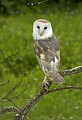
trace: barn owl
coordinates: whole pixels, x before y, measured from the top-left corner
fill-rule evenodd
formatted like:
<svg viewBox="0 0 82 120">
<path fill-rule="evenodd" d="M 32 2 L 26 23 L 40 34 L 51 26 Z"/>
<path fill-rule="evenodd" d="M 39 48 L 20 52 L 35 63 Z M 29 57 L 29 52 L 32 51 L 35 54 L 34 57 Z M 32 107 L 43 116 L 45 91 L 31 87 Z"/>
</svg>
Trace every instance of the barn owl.
<svg viewBox="0 0 82 120">
<path fill-rule="evenodd" d="M 44 19 L 39 19 L 35 21 L 33 25 L 33 30 L 34 46 L 34 52 L 41 68 L 43 71 L 45 75 L 44 80 L 42 84 L 42 85 L 46 87 L 48 83 L 48 79 L 49 80 L 53 82 L 58 85 L 62 84 L 63 82 L 64 84 L 64 80 L 63 76 L 61 76 L 58 72 L 58 68 L 60 60 L 60 56 L 59 43 L 56 39 L 56 37 L 54 37 L 53 32 L 51 25 L 52 24 L 48 21 Z"/>
</svg>

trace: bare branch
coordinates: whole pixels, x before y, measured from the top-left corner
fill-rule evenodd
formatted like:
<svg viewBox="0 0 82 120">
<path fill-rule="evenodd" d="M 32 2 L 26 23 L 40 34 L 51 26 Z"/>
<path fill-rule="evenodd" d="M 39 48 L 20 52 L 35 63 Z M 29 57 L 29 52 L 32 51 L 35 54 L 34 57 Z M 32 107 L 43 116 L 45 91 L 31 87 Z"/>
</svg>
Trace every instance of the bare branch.
<svg viewBox="0 0 82 120">
<path fill-rule="evenodd" d="M 66 87 L 56 88 L 52 90 L 47 90 L 45 89 L 40 91 L 39 94 L 37 94 L 32 100 L 31 99 L 29 103 L 27 103 L 27 105 L 18 113 L 20 114 L 18 114 L 11 120 L 24 120 L 25 117 L 29 111 L 41 98 L 45 95 L 49 93 L 58 91 L 68 89 L 77 89 L 82 90 L 82 87 L 76 86 L 64 86 Z"/>
<path fill-rule="evenodd" d="M 0 51 L 3 57 L 4 61 L 0 62 L 0 64 L 6 62 L 9 58 L 13 57 L 26 49 L 27 43 L 27 41 L 25 41 L 25 45 L 23 49 L 22 47 L 21 51 L 20 49 L 15 53 L 11 55 L 6 58 L 5 57 L 2 50 L 0 48 Z"/>
<path fill-rule="evenodd" d="M 20 112 L 18 111 L 20 110 L 15 107 L 5 107 L 1 109 L 0 110 L 0 114 L 2 114 L 6 112 Z"/>
<path fill-rule="evenodd" d="M 15 53 L 11 55 L 6 58 L 5 57 L 3 52 L 0 48 L 1 55 L 2 54 L 4 60 L 1 62 L 0 63 L 0 64 L 5 62 L 10 66 L 15 69 L 18 73 L 24 76 L 25 76 L 24 73 L 22 73 L 14 66 L 10 64 L 8 60 L 9 60 L 9 58 L 13 57 L 26 49 L 27 43 L 27 41 L 25 41 L 25 45 L 24 48 L 20 49 Z"/>
<path fill-rule="evenodd" d="M 27 86 L 25 84 L 25 87 L 23 91 L 21 93 L 10 98 L 10 100 L 16 97 L 20 97 L 26 90 Z"/>
<path fill-rule="evenodd" d="M 21 95 L 27 90 L 25 89 L 29 90 L 32 86 L 34 84 L 35 80 L 34 79 L 28 87 L 25 83 L 25 87 L 23 91 L 19 94 L 11 97 L 10 99 L 12 99 L 16 97 L 21 97 Z"/>
<path fill-rule="evenodd" d="M 59 70 L 59 72 L 62 76 L 66 76 L 78 73 L 82 72 L 82 66 L 78 66 L 76 67 L 75 67 L 71 69 L 63 70 Z"/>
<path fill-rule="evenodd" d="M 17 114 L 16 115 L 12 120 L 24 120 L 25 117 L 29 111 L 33 106 L 34 105 L 47 93 L 47 90 L 42 90 L 38 93 L 40 94 L 37 94 L 31 101 L 30 99 L 30 103 L 29 101 L 22 110 Z"/>
<path fill-rule="evenodd" d="M 66 86 L 58 88 L 57 88 L 50 90 L 47 91 L 47 93 L 55 92 L 58 91 L 68 89 L 77 89 L 82 90 L 82 87 L 78 86 Z"/>
<path fill-rule="evenodd" d="M 19 83 L 15 85 L 15 87 L 10 90 L 2 99 L 3 100 L 7 98 L 9 94 L 13 92 L 22 82 L 23 78 L 23 75 Z"/>
<path fill-rule="evenodd" d="M 22 2 L 24 3 L 28 5 L 28 6 L 31 5 L 39 5 L 43 3 L 48 2 L 48 0 L 44 0 L 40 2 L 32 2 L 29 0 L 24 1 L 26 2 Z"/>
<path fill-rule="evenodd" d="M 14 54 L 10 56 L 7 58 L 6 59 L 2 50 L 0 50 L 2 55 L 4 59 L 1 63 L 0 61 L 0 65 L 1 64 L 5 62 L 11 67 L 15 69 L 20 75 L 22 73 L 14 66 L 9 63 L 8 59 L 13 56 L 19 53 L 19 51 L 18 51 Z"/>
<path fill-rule="evenodd" d="M 7 98 L 16 108 L 20 110 L 20 108 L 9 98 Z"/>
<path fill-rule="evenodd" d="M 25 118 L 27 114 L 34 105 L 45 95 L 51 92 L 54 92 L 67 89 L 77 89 L 82 90 L 82 87 L 76 86 L 64 86 L 66 87 L 57 88 L 50 90 L 48 90 L 44 88 L 31 100 L 25 105 L 26 106 L 22 108 L 19 113 L 15 115 L 15 117 L 11 120 L 24 120 L 24 118 Z M 79 66 L 71 69 L 59 71 L 59 73 L 63 76 L 65 76 L 73 74 L 82 72 L 82 66 Z M 52 83 L 49 81 L 48 80 L 49 85 L 48 83 L 48 89 L 50 87 Z"/>
<path fill-rule="evenodd" d="M 1 84 L 0 85 L 1 86 L 5 85 L 9 83 L 9 79 L 8 81 Z"/>
</svg>

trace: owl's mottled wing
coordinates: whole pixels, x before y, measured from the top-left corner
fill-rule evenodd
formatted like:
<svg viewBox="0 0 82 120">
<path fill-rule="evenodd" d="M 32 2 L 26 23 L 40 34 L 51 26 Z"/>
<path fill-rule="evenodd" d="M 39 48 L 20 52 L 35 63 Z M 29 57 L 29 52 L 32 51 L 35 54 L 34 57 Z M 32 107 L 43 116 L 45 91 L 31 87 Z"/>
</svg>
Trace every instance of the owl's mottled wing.
<svg viewBox="0 0 82 120">
<path fill-rule="evenodd" d="M 45 40 L 36 40 L 34 44 L 34 51 L 36 55 L 38 61 L 40 65 L 40 66 L 44 72 L 48 79 L 51 79 L 49 80 L 54 81 L 54 83 L 59 84 L 65 83 L 64 82 L 64 78 L 58 73 L 58 67 L 60 59 L 60 56 L 59 43 L 56 39 L 53 38 L 55 37 L 51 37 Z"/>
<path fill-rule="evenodd" d="M 34 51 L 36 55 L 38 58 L 39 59 L 41 60 L 39 63 L 42 61 L 44 61 L 47 65 L 47 63 L 50 64 L 51 64 L 52 60 L 53 62 L 58 64 L 60 60 L 60 56 L 59 43 L 56 39 L 53 38 L 55 37 L 51 37 L 46 40 L 36 40 L 34 44 Z"/>
</svg>

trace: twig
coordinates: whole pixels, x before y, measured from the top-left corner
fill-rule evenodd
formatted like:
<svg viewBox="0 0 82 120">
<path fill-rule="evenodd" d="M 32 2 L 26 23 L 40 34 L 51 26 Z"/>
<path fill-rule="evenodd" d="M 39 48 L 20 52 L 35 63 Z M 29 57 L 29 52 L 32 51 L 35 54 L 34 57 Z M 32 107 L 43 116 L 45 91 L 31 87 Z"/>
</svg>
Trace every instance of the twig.
<svg viewBox="0 0 82 120">
<path fill-rule="evenodd" d="M 7 96 L 11 93 L 22 83 L 23 77 L 23 75 L 19 83 L 14 86 L 16 87 L 13 88 L 3 97 L 1 101 L 7 98 Z"/>
<path fill-rule="evenodd" d="M 16 97 L 18 97 L 22 95 L 26 90 L 27 86 L 25 84 L 25 87 L 23 91 L 19 94 L 11 97 L 10 100 Z"/>
<path fill-rule="evenodd" d="M 9 66 L 13 68 L 20 74 L 24 76 L 26 76 L 24 74 L 19 71 L 16 67 L 11 64 L 10 64 L 8 60 L 12 57 L 13 57 L 26 49 L 27 43 L 27 41 L 25 41 L 25 45 L 24 48 L 20 49 L 15 53 L 11 55 L 6 58 L 5 57 L 3 52 L 0 48 L 0 51 L 2 55 L 4 60 L 1 62 L 0 63 L 0 64 L 6 62 Z"/>
<path fill-rule="evenodd" d="M 5 85 L 9 83 L 9 79 L 8 81 L 1 84 L 0 85 L 1 86 Z"/>
<path fill-rule="evenodd" d="M 22 2 L 24 3 L 28 5 L 28 6 L 31 5 L 39 5 L 48 1 L 49 0 L 44 0 L 40 2 L 32 2 L 29 0 L 25 1 L 27 2 Z"/>
<path fill-rule="evenodd" d="M 6 58 L 5 57 L 2 50 L 0 48 L 0 51 L 2 55 L 4 60 L 1 62 L 0 63 L 0 64 L 6 62 L 9 58 L 13 57 L 26 49 L 27 43 L 27 41 L 25 41 L 25 45 L 23 49 L 22 47 L 21 51 L 20 49 L 15 53 L 11 55 Z"/>
<path fill-rule="evenodd" d="M 0 110 L 0 114 L 2 114 L 6 112 L 20 112 L 18 111 L 20 110 L 15 107 L 5 107 L 1 109 Z"/>
</svg>

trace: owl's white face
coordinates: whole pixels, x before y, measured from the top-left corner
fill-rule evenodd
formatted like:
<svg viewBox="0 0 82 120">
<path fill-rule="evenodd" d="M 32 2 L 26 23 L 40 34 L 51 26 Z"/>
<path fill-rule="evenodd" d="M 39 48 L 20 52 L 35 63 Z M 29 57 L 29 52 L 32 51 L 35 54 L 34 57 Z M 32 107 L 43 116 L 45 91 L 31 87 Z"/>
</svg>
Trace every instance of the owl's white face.
<svg viewBox="0 0 82 120">
<path fill-rule="evenodd" d="M 48 21 L 43 19 L 39 19 L 35 21 L 33 25 L 33 36 L 34 40 L 45 39 L 49 37 L 53 36 L 53 31 L 52 30 L 51 23 Z"/>
</svg>

